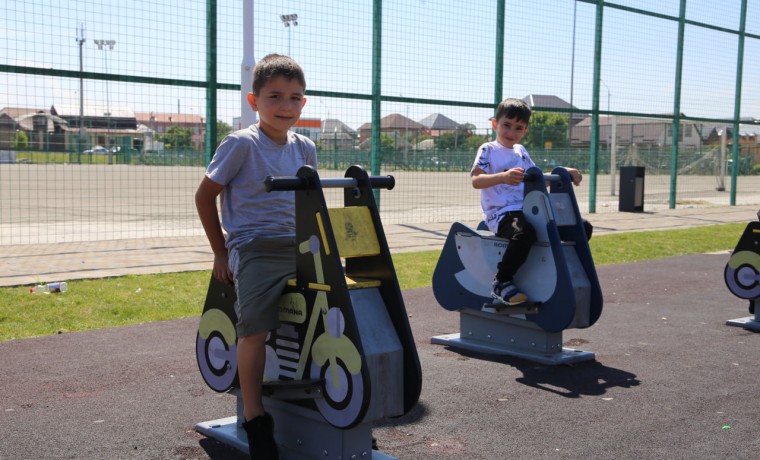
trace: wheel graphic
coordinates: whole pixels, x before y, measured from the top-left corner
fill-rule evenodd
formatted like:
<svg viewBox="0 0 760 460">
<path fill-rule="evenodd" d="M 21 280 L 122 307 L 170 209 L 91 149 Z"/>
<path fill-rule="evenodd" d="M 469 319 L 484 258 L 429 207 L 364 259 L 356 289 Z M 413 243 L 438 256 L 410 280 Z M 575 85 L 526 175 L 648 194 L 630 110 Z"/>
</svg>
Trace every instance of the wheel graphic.
<svg viewBox="0 0 760 460">
<path fill-rule="evenodd" d="M 226 314 L 217 309 L 210 309 L 203 314 L 196 339 L 196 356 L 201 375 L 209 387 L 218 392 L 227 392 L 233 385 L 237 376 L 236 349 L 236 334 L 234 326 Z"/>
<path fill-rule="evenodd" d="M 724 276 L 725 281 L 730 291 L 738 297 L 745 299 L 755 299 L 760 297 L 760 256 L 750 251 L 742 251 L 734 254 L 731 258 L 726 266 Z"/>
<path fill-rule="evenodd" d="M 325 382 L 323 398 L 316 399 L 316 404 L 320 412 L 330 424 L 339 428 L 345 428 L 350 427 L 357 423 L 363 415 L 362 410 L 364 395 L 364 383 L 361 372 L 351 375 L 343 361 L 339 358 L 335 358 L 332 366 L 329 361 L 322 366 L 312 363 L 311 372 L 311 377 L 315 379 L 321 379 Z"/>
</svg>

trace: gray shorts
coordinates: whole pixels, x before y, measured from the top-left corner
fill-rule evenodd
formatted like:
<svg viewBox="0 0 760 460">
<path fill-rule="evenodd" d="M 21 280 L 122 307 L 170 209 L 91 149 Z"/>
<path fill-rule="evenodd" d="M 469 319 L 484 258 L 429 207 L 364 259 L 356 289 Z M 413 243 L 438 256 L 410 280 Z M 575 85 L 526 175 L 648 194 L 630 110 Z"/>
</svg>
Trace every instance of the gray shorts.
<svg viewBox="0 0 760 460">
<path fill-rule="evenodd" d="M 237 300 L 235 307 L 238 318 L 236 326 L 238 337 L 245 337 L 279 328 L 279 314 L 277 305 L 288 280 L 296 276 L 296 248 L 294 238 L 274 238 L 258 237 L 238 248 L 230 250 L 230 267 L 233 271 Z"/>
</svg>

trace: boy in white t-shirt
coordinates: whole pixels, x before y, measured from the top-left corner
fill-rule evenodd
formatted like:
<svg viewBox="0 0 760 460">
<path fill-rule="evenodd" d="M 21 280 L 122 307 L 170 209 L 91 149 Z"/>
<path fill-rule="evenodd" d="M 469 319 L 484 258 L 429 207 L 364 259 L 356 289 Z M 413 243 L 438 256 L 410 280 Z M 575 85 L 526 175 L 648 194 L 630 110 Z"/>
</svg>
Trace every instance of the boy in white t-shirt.
<svg viewBox="0 0 760 460">
<path fill-rule="evenodd" d="M 485 214 L 485 221 L 489 229 L 499 237 L 510 240 L 499 266 L 493 282 L 492 297 L 497 300 L 508 305 L 518 305 L 528 301 L 527 296 L 519 291 L 513 283 L 513 277 L 521 265 L 526 261 L 532 245 L 536 240 L 536 231 L 525 218 L 523 214 L 524 175 L 527 170 L 535 165 L 524 146 L 518 144 L 528 132 L 528 126 L 532 111 L 524 101 L 510 98 L 503 101 L 498 105 L 492 124 L 497 136 L 497 140 L 483 144 L 479 149 L 471 173 L 471 181 L 474 188 L 481 190 L 481 205 Z M 577 169 L 567 168 L 574 184 L 578 185 L 583 178 Z M 590 239 L 592 226 L 584 221 L 587 235 Z"/>
</svg>

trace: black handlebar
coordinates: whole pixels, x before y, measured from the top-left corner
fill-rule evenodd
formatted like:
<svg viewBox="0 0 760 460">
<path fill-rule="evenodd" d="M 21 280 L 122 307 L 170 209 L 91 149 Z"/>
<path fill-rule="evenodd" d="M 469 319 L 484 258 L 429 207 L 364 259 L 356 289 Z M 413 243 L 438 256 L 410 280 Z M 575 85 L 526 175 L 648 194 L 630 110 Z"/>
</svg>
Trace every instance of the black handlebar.
<svg viewBox="0 0 760 460">
<path fill-rule="evenodd" d="M 267 192 L 276 191 L 305 190 L 315 189 L 316 185 L 310 180 L 306 178 L 295 176 L 267 176 L 264 183 Z M 322 188 L 353 188 L 358 187 L 358 181 L 354 178 L 327 178 L 319 180 Z M 371 188 L 381 188 L 390 190 L 394 188 L 396 179 L 392 176 L 370 176 L 369 179 Z"/>
<path fill-rule="evenodd" d="M 561 176 L 557 174 L 545 174 L 541 177 L 544 181 L 553 182 L 560 182 L 561 180 Z M 527 174 L 524 174 L 524 180 L 527 181 L 533 181 L 536 176 L 529 174 L 525 173 Z"/>
</svg>

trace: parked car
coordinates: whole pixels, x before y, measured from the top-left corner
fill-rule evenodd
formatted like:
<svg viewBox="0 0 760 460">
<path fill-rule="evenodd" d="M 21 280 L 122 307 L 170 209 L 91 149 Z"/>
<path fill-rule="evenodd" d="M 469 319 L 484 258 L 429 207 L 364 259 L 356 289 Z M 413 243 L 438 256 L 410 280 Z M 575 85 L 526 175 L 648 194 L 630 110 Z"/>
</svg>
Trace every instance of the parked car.
<svg viewBox="0 0 760 460">
<path fill-rule="evenodd" d="M 442 161 L 439 157 L 429 157 L 429 158 L 422 160 L 419 165 L 421 169 L 439 170 L 444 169 L 448 170 L 450 164 L 446 161 Z"/>
<path fill-rule="evenodd" d="M 99 154 L 116 153 L 120 151 L 120 147 L 116 146 L 111 147 L 110 149 L 106 149 L 105 147 L 98 145 L 97 145 L 91 149 L 87 150 L 84 151 L 83 154 L 90 155 L 95 154 Z"/>
<path fill-rule="evenodd" d="M 87 150 L 86 150 L 82 153 L 88 155 L 97 154 L 106 154 L 110 151 L 103 146 L 97 145 L 91 149 Z"/>
</svg>

